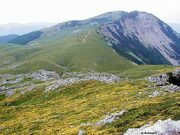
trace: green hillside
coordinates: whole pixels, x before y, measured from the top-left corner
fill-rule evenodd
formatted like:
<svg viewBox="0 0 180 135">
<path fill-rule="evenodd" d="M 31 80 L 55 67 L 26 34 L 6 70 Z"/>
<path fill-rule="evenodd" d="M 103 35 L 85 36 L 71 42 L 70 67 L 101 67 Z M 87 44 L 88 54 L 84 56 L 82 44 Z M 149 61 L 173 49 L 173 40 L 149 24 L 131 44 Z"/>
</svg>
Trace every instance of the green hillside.
<svg viewBox="0 0 180 135">
<path fill-rule="evenodd" d="M 1 55 L 4 59 L 9 59 L 13 62 L 8 66 L 12 66 L 15 62 L 20 64 L 20 67 L 13 69 L 14 70 L 20 70 L 22 67 L 24 71 L 25 70 L 39 69 L 43 69 L 43 64 L 39 64 L 37 61 L 43 62 L 46 69 L 47 65 L 54 66 L 53 70 L 59 70 L 59 66 L 65 67 L 68 71 L 70 67 L 71 68 L 82 70 L 91 70 L 103 72 L 108 71 L 108 72 L 115 71 L 122 71 L 133 68 L 135 66 L 131 62 L 120 56 L 109 47 L 107 47 L 105 42 L 102 37 L 95 32 L 95 29 L 78 35 L 72 36 L 67 37 L 62 40 L 58 39 L 50 44 L 48 45 L 40 44 L 32 46 L 8 45 L 5 47 L 1 45 L 0 51 L 2 52 Z M 11 71 L 12 72 L 12 68 Z"/>
</svg>

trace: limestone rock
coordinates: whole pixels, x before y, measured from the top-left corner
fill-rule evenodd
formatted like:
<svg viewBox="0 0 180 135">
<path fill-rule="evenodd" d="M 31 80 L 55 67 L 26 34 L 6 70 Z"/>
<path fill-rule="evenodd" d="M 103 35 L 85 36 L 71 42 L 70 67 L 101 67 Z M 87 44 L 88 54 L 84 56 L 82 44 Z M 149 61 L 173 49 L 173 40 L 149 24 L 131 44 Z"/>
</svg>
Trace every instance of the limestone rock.
<svg viewBox="0 0 180 135">
<path fill-rule="evenodd" d="M 96 125 L 98 126 L 103 125 L 114 122 L 116 120 L 120 118 L 123 114 L 127 112 L 127 110 L 123 110 L 121 111 L 106 117 L 95 124 Z"/>
<path fill-rule="evenodd" d="M 83 130 L 79 130 L 78 135 L 85 135 L 87 133 Z"/>
<path fill-rule="evenodd" d="M 31 75 L 31 76 L 33 79 L 43 81 L 45 82 L 46 81 L 59 79 L 59 76 L 56 72 L 52 71 L 40 70 L 36 72 L 33 72 Z"/>
<path fill-rule="evenodd" d="M 180 119 L 179 121 L 175 121 L 170 119 L 168 119 L 164 121 L 159 120 L 158 122 L 153 125 L 148 124 L 143 126 L 139 128 L 136 128 L 128 129 L 127 132 L 124 133 L 124 135 L 137 135 L 148 134 L 163 135 L 179 135 L 180 133 Z"/>
</svg>

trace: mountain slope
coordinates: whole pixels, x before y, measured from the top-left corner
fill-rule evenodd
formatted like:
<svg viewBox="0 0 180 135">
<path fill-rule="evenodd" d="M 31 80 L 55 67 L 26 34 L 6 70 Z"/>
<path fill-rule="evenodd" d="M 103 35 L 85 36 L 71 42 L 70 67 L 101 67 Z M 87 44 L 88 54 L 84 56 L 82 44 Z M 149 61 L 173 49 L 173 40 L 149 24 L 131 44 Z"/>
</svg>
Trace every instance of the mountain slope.
<svg viewBox="0 0 180 135">
<path fill-rule="evenodd" d="M 125 15 L 118 21 L 108 24 L 106 24 L 100 27 L 100 31 L 104 36 L 106 39 L 108 43 L 108 45 L 112 46 L 118 53 L 139 64 L 168 64 L 179 65 L 180 63 L 180 35 L 174 31 L 169 26 L 153 15 L 143 12 L 139 12 L 135 11 Z"/>
<path fill-rule="evenodd" d="M 117 12 L 111 12 L 100 15 L 89 19 L 77 21 L 70 21 L 58 24 L 52 27 L 37 31 L 26 34 L 18 37 L 8 42 L 11 43 L 24 45 L 37 46 L 41 46 L 42 51 L 48 47 L 46 45 L 53 47 L 52 45 L 57 45 L 61 43 L 64 39 L 68 39 L 70 37 L 77 38 L 81 35 L 84 43 L 88 35 L 89 31 L 99 29 L 98 32 L 102 34 L 105 38 L 109 45 L 121 56 L 125 57 L 130 60 L 138 64 L 165 64 L 180 65 L 180 35 L 173 30 L 173 29 L 156 17 L 154 15 L 143 12 L 139 12 L 135 11 L 130 13 L 119 11 Z M 60 62 L 60 64 L 67 66 L 69 62 Z M 67 44 L 73 44 L 71 40 L 69 42 L 64 44 L 63 47 Z M 44 55 L 48 54 L 51 58 L 50 52 L 44 52 Z M 76 55 L 72 50 L 70 56 Z M 97 35 L 92 38 L 97 38 L 98 34 Z M 43 45 L 46 46 L 43 50 Z M 51 56 L 54 56 L 53 51 Z M 52 47 L 51 49 L 55 51 Z M 63 59 L 64 56 L 60 58 Z M 103 38 L 100 40 L 104 40 Z"/>
<path fill-rule="evenodd" d="M 32 44 L 37 43 L 48 44 L 60 39 L 61 39 L 67 36 L 75 35 L 80 33 L 85 32 L 93 28 L 100 26 L 100 25 L 109 23 L 120 19 L 123 15 L 127 14 L 126 12 L 122 11 L 119 11 L 115 12 L 111 12 L 100 15 L 84 20 L 74 20 L 57 24 L 57 25 L 47 28 L 37 31 L 35 31 L 41 34 L 35 38 L 29 38 L 32 40 L 26 40 L 26 37 L 31 37 L 31 33 L 26 34 L 19 37 L 18 38 L 18 43 L 17 40 L 12 40 L 11 43 L 20 44 L 24 45 L 25 44 Z M 25 41 L 27 42 L 24 42 Z"/>
<path fill-rule="evenodd" d="M 0 43 L 6 43 L 18 37 L 18 35 L 8 35 L 4 36 L 0 36 Z"/>
<path fill-rule="evenodd" d="M 19 36 L 18 37 L 11 39 L 13 40 L 8 41 L 8 43 L 11 43 L 24 45 L 29 42 L 35 39 L 39 38 L 42 33 L 41 31 L 35 31 L 27 34 L 23 34 L 25 35 Z"/>
<path fill-rule="evenodd" d="M 32 46 L 12 46 L 15 48 L 11 49 L 4 49 L 0 50 L 1 53 L 2 51 L 1 58 L 5 57 L 4 63 L 7 59 L 6 58 L 11 58 L 11 60 L 15 63 L 21 63 L 19 69 L 20 69 L 27 66 L 29 68 L 25 68 L 30 70 L 34 67 L 38 67 L 37 66 L 38 63 L 33 61 L 37 61 L 44 61 L 51 65 L 57 65 L 62 66 L 68 69 L 70 68 L 74 68 L 84 70 L 92 70 L 101 72 L 120 71 L 133 68 L 134 67 L 133 63 L 122 57 L 118 54 L 111 49 L 113 48 L 108 47 L 105 42 L 103 38 L 98 34 L 97 34 L 95 30 L 90 30 L 92 31 L 85 32 L 77 35 L 69 36 L 65 38 L 62 40 L 57 40 L 48 45 L 40 44 Z M 25 61 L 31 61 L 28 65 L 22 63 L 27 62 Z M 38 66 L 39 67 L 43 68 L 42 66 Z"/>
</svg>

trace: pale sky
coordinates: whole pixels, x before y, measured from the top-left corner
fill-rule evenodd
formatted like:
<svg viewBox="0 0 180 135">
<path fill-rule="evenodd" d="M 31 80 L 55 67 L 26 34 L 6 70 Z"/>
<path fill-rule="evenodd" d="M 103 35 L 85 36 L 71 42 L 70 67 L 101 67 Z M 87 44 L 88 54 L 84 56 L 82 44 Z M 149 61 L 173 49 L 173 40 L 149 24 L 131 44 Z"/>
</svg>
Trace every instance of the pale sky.
<svg viewBox="0 0 180 135">
<path fill-rule="evenodd" d="M 136 10 L 140 11 L 144 11 L 152 13 L 161 19 L 166 22 L 180 23 L 180 0 L 0 0 L 0 24 L 11 23 L 19 23 L 42 22 L 47 22 L 58 23 L 70 20 L 84 19 L 98 15 L 105 12 L 114 11 L 126 11 L 128 12 Z"/>
</svg>

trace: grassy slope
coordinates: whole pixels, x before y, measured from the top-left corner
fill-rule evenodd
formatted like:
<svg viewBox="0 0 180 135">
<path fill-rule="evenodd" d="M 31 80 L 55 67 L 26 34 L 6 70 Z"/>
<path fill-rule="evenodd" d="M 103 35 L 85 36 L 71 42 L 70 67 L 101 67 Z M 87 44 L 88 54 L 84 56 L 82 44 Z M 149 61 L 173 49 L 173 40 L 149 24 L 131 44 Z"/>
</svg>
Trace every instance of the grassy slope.
<svg viewBox="0 0 180 135">
<path fill-rule="evenodd" d="M 89 134 L 96 134 L 100 135 L 107 134 L 120 134 L 127 130 L 130 127 L 138 127 L 148 123 L 149 122 L 155 122 L 160 119 L 164 119 L 171 118 L 176 120 L 180 119 L 179 102 L 180 93 L 170 93 L 152 98 L 148 97 L 154 91 L 160 89 L 157 87 L 148 87 L 149 84 L 145 81 L 139 80 L 132 80 L 109 85 L 95 81 L 85 82 L 64 87 L 56 91 L 45 93 L 41 91 L 44 90 L 43 84 L 35 90 L 24 95 L 19 95 L 18 93 L 12 97 L 6 98 L 2 95 L 0 97 L 0 126 L 3 134 L 50 134 L 73 135 L 77 135 L 79 129 L 84 129 Z M 128 113 L 114 123 L 103 126 L 97 127 L 92 126 L 84 127 L 81 126 L 82 123 L 93 123 L 98 121 L 105 117 L 109 113 L 117 112 L 124 109 L 128 110 Z M 162 70 L 157 70 L 157 73 L 168 71 L 172 69 L 167 67 Z M 146 76 L 146 74 L 141 74 L 142 78 Z M 147 66 L 145 69 L 148 72 Z"/>
<path fill-rule="evenodd" d="M 55 41 L 48 45 L 28 46 L 18 46 L 12 47 L 12 45 L 10 45 L 6 47 L 2 47 L 0 48 L 0 52 L 3 52 L 2 57 L 7 58 L 11 58 L 13 62 L 21 63 L 25 61 L 25 64 L 23 64 L 17 69 L 13 71 L 15 72 L 19 69 L 24 69 L 20 71 L 27 71 L 33 69 L 34 67 L 38 67 L 34 69 L 41 69 L 43 68 L 42 64 L 40 65 L 37 61 L 43 62 L 45 66 L 46 65 L 49 64 L 50 66 L 54 65 L 57 69 L 53 68 L 54 71 L 59 70 L 58 64 L 59 65 L 65 67 L 80 69 L 92 70 L 97 71 L 103 72 L 108 71 L 124 71 L 124 70 L 133 68 L 134 66 L 133 64 L 124 58 L 120 56 L 116 53 L 112 51 L 112 49 L 106 46 L 104 40 L 103 42 L 103 38 L 98 35 L 95 31 L 91 31 L 89 32 L 83 33 L 79 35 L 68 37 L 61 40 L 60 39 Z M 3 72 L 8 72 L 8 70 L 7 69 L 4 71 L 0 71 Z M 13 72 L 12 69 L 9 72 Z M 47 66 L 43 67 L 46 68 Z"/>
</svg>

